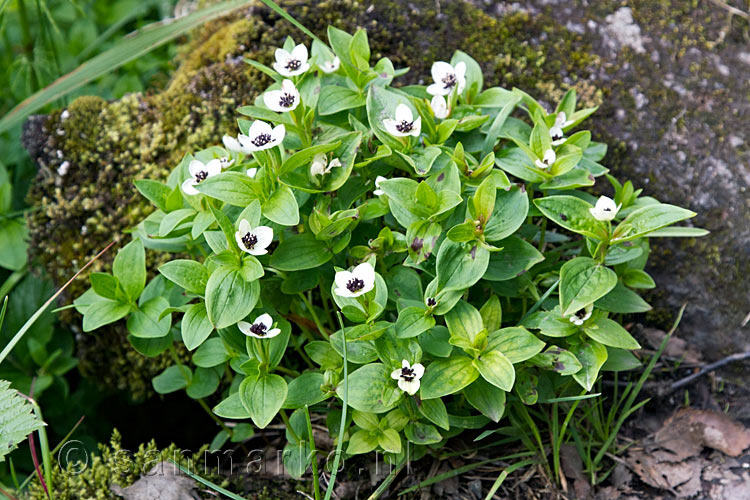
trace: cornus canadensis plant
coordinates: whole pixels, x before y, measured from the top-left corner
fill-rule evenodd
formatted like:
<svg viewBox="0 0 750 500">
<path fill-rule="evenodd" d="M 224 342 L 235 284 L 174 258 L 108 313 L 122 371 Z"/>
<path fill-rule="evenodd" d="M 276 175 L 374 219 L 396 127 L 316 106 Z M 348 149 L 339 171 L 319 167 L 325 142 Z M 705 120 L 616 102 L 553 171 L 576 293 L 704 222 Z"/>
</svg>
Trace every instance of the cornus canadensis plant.
<svg viewBox="0 0 750 500">
<path fill-rule="evenodd" d="M 611 176 L 601 163 L 608 149 L 580 125 L 595 109 L 577 109 L 575 92 L 570 90 L 552 110 L 518 89 L 484 88 L 479 64 L 459 50 L 449 62 L 435 62 L 430 86 L 391 86 L 406 70 L 395 69 L 387 57 L 372 63 L 365 31 L 350 34 L 329 27 L 327 47 L 316 40 L 310 49 L 289 39 L 277 52 L 273 68 L 252 64 L 276 80 L 256 101 L 240 108 L 239 136 L 224 136 L 223 145 L 186 154 L 165 182 L 138 180 L 135 186 L 156 207 L 116 256 L 112 274 L 92 273 L 90 289 L 75 301 L 86 332 L 125 317 L 133 346 L 145 356 L 154 356 L 181 342 L 191 353 L 191 363 L 171 366 L 152 381 L 157 393 L 185 390 L 191 398 L 211 400 L 216 418 L 249 422 L 262 429 L 279 416 L 289 426 L 290 446 L 309 446 L 305 410 L 327 414 L 332 437 L 345 442 L 348 455 L 380 449 L 390 461 L 401 461 L 409 449 L 415 459 L 464 429 L 485 427 L 517 408 L 589 392 L 603 370 L 626 370 L 639 365 L 630 351 L 640 345 L 621 324 L 621 315 L 650 309 L 636 291 L 656 286 L 644 269 L 652 237 L 705 235 L 699 228 L 667 227 L 696 215 L 692 211 L 659 202 Z M 182 256 L 160 266 L 158 275 L 146 283 L 145 252 L 169 251 Z M 312 460 L 310 453 L 283 455 L 290 474 L 301 476 Z M 607 177 L 614 198 L 596 198 L 591 192 L 609 188 L 595 182 Z M 214 443 L 231 437 L 224 429 Z"/>
</svg>

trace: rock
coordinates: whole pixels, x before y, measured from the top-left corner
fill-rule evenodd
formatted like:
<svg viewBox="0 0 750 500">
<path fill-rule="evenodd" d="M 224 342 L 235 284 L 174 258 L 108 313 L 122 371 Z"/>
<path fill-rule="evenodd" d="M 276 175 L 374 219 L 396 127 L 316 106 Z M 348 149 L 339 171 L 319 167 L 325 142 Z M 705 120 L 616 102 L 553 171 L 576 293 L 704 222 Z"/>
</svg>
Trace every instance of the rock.
<svg viewBox="0 0 750 500">
<path fill-rule="evenodd" d="M 123 488 L 116 484 L 111 486 L 112 492 L 126 500 L 196 500 L 201 499 L 196 492 L 197 484 L 193 479 L 181 473 L 174 464 L 167 462 L 161 462 L 155 466 L 147 473 L 130 486 Z"/>
</svg>

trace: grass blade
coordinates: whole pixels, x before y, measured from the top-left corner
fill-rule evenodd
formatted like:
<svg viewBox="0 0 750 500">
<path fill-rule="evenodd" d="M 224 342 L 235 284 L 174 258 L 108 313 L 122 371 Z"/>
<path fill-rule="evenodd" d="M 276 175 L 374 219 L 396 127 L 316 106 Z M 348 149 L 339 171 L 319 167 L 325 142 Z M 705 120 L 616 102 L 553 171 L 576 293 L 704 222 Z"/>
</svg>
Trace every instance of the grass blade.
<svg viewBox="0 0 750 500">
<path fill-rule="evenodd" d="M 517 470 L 524 467 L 535 464 L 535 460 L 529 459 L 517 463 L 510 466 L 506 469 L 502 471 L 496 480 L 493 484 L 484 500 L 491 500 L 508 475 Z"/>
<path fill-rule="evenodd" d="M 136 32 L 133 36 L 126 38 L 114 47 L 90 59 L 71 72 L 59 78 L 48 86 L 32 95 L 20 103 L 0 120 L 0 133 L 22 123 L 28 116 L 46 105 L 79 88 L 85 84 L 115 69 L 188 32 L 204 23 L 222 16 L 238 8 L 251 4 L 250 0 L 229 0 L 207 7 L 177 20 L 171 19 L 149 25 Z"/>
<path fill-rule="evenodd" d="M 342 332 L 343 354 L 344 359 L 343 370 L 343 374 L 344 392 L 342 414 L 339 431 L 333 466 L 325 496 L 325 500 L 330 500 L 334 490 L 335 481 L 338 470 L 339 463 L 342 452 L 343 440 L 346 424 L 348 400 L 348 371 L 347 344 L 343 321 L 340 312 L 337 313 L 339 323 Z"/>
<path fill-rule="evenodd" d="M 223 495 L 224 495 L 232 500 L 247 500 L 242 497 L 225 489 L 198 475 L 185 468 L 173 460 L 169 459 L 167 460 L 180 469 L 179 470 L 186 474 L 193 479 L 206 486 L 212 490 Z"/>
</svg>

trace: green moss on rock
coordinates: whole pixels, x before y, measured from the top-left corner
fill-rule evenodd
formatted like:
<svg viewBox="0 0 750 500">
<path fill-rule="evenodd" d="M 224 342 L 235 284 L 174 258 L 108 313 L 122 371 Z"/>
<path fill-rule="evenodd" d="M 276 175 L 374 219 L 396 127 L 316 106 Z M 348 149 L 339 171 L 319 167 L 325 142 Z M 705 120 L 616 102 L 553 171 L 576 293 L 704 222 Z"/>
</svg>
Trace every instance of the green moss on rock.
<svg viewBox="0 0 750 500">
<path fill-rule="evenodd" d="M 110 103 L 95 97 L 80 97 L 69 106 L 66 113 L 57 110 L 45 119 L 32 120 L 27 126 L 25 144 L 41 168 L 28 199 L 38 210 L 29 213 L 32 255 L 43 264 L 59 284 L 111 241 L 127 241 L 127 232 L 152 209 L 133 188 L 133 180 L 147 178 L 162 179 L 185 153 L 220 142 L 222 134 L 235 132 L 236 107 L 249 103 L 269 84 L 269 78 L 241 61 L 246 57 L 270 64 L 274 50 L 289 34 L 302 41 L 301 33 L 266 7 L 254 6 L 199 28 L 180 52 L 178 68 L 166 88 L 145 94 L 132 94 Z M 598 61 L 581 37 L 565 30 L 550 18 L 516 12 L 498 19 L 463 1 L 437 3 L 431 0 L 358 2 L 353 0 L 329 0 L 310 5 L 286 4 L 293 15 L 323 38 L 329 23 L 350 32 L 359 27 L 367 28 L 374 60 L 388 55 L 397 67 L 411 67 L 403 82 L 413 83 L 429 77 L 431 62 L 447 58 L 457 49 L 465 51 L 481 63 L 489 85 L 517 86 L 536 93 L 542 100 L 555 101 L 569 88 L 575 87 L 585 105 L 599 105 L 603 94 L 587 78 Z M 82 371 L 108 386 L 128 390 L 137 398 L 148 392 L 151 378 L 171 362 L 164 356 L 148 361 L 130 347 L 123 323 L 78 336 Z M 109 270 L 115 249 L 94 264 L 91 271 Z M 80 279 L 69 288 L 68 299 L 82 293 L 89 284 Z M 81 317 L 68 309 L 62 319 L 76 329 Z M 157 256 L 149 252 L 150 267 L 155 268 Z"/>
</svg>

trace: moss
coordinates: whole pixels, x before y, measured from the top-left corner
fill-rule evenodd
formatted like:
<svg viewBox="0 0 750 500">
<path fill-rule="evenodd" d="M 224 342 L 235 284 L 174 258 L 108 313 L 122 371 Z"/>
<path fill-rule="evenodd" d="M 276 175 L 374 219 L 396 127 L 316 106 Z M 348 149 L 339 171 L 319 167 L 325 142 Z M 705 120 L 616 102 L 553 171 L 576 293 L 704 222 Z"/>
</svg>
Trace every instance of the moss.
<svg viewBox="0 0 750 500">
<path fill-rule="evenodd" d="M 166 88 L 145 94 L 133 94 L 109 103 L 94 97 L 80 97 L 69 106 L 66 120 L 59 111 L 50 114 L 44 125 L 43 140 L 36 136 L 32 155 L 42 167 L 29 195 L 30 203 L 41 208 L 29 214 L 32 253 L 60 284 L 112 240 L 126 241 L 127 231 L 148 214 L 150 207 L 134 189 L 132 181 L 143 178 L 163 179 L 184 154 L 220 142 L 222 134 L 235 132 L 236 107 L 250 103 L 269 83 L 269 77 L 241 62 L 244 57 L 270 64 L 275 49 L 289 34 L 302 41 L 299 31 L 265 7 L 255 6 L 201 27 L 179 52 L 178 68 Z M 598 61 L 580 36 L 564 30 L 549 15 L 535 16 L 520 12 L 496 19 L 468 3 L 418 0 L 407 3 L 391 0 L 360 2 L 353 0 L 327 0 L 312 6 L 288 2 L 291 13 L 322 38 L 329 23 L 351 32 L 358 27 L 367 28 L 374 60 L 388 55 L 397 67 L 411 67 L 402 83 L 415 83 L 429 74 L 431 64 L 460 48 L 482 63 L 488 85 L 518 86 L 535 92 L 543 99 L 554 102 L 570 87 L 576 88 L 584 105 L 598 105 L 603 94 L 587 80 Z M 82 371 L 110 387 L 129 390 L 135 398 L 147 394 L 151 378 L 171 362 L 165 355 L 149 361 L 135 352 L 127 341 L 125 325 L 120 323 L 95 333 L 78 335 Z M 78 280 L 69 288 L 67 299 L 77 296 L 89 286 L 85 280 Z M 115 249 L 92 266 L 93 271 L 109 270 Z M 66 310 L 61 318 L 76 330 L 81 318 L 73 310 Z M 164 257 L 149 253 L 151 269 Z M 57 172 L 66 161 L 68 166 L 65 176 Z"/>
<path fill-rule="evenodd" d="M 52 481 L 55 498 L 59 500 L 107 500 L 113 498 L 111 487 L 115 485 L 126 487 L 132 484 L 142 475 L 147 473 L 156 465 L 163 461 L 170 459 L 177 461 L 185 467 L 199 468 L 204 462 L 204 455 L 207 447 L 203 447 L 194 454 L 184 453 L 174 445 L 159 450 L 154 441 L 140 445 L 137 451 L 133 452 L 122 448 L 122 438 L 118 431 L 114 429 L 109 445 L 99 444 L 99 455 L 88 456 L 87 460 L 62 464 L 52 463 Z M 48 497 L 39 482 L 35 480 L 29 487 L 29 500 L 46 500 Z"/>
</svg>

